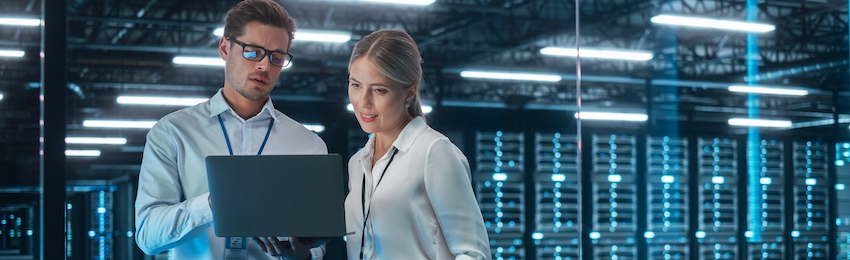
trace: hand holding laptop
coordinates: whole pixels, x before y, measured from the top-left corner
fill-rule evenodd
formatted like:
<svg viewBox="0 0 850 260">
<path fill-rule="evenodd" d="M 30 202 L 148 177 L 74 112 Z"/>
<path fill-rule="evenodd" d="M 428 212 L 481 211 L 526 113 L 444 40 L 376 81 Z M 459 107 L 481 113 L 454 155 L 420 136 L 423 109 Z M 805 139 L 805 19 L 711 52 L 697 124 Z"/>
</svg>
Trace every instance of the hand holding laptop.
<svg viewBox="0 0 850 260">
<path fill-rule="evenodd" d="M 305 238 L 289 237 L 253 237 L 254 241 L 260 246 L 263 251 L 273 256 L 278 256 L 286 258 L 304 259 L 309 257 L 311 248 L 318 247 L 327 243 L 331 238 L 313 238 L 309 237 Z"/>
</svg>

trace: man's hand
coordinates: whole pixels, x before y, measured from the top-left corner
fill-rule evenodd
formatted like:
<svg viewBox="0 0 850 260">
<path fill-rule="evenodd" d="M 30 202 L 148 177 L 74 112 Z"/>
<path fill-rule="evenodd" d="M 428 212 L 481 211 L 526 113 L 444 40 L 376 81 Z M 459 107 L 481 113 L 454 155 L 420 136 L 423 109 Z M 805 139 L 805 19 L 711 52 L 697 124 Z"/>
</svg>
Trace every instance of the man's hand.
<svg viewBox="0 0 850 260">
<path fill-rule="evenodd" d="M 261 248 L 264 252 L 268 253 L 272 256 L 279 256 L 289 260 L 298 260 L 309 259 L 311 258 L 310 249 L 316 247 L 323 245 L 329 241 L 329 238 L 300 238 L 292 237 L 288 239 L 279 239 L 275 237 L 261 238 L 255 237 L 254 240 Z"/>
</svg>

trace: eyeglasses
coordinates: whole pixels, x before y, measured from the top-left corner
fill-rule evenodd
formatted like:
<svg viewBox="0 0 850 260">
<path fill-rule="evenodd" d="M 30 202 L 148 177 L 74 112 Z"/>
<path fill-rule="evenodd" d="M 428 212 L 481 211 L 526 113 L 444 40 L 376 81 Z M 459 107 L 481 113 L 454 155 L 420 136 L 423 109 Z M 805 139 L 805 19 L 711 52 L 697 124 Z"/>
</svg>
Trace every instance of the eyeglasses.
<svg viewBox="0 0 850 260">
<path fill-rule="evenodd" d="M 227 37 L 227 39 L 239 45 L 243 48 L 242 56 L 246 59 L 252 61 L 259 61 L 264 60 L 265 56 L 269 56 L 270 60 L 270 64 L 280 67 L 288 67 L 293 59 L 293 55 L 286 52 L 274 51 L 269 51 L 259 46 L 249 45 L 245 43 L 239 41 L 231 37 Z"/>
</svg>

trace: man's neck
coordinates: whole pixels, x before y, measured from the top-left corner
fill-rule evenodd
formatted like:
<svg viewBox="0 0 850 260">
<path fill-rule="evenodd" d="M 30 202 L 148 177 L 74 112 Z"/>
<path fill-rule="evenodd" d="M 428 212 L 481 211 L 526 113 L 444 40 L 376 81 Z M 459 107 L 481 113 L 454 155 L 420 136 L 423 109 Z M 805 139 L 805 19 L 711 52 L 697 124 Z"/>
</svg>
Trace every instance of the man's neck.
<svg viewBox="0 0 850 260">
<path fill-rule="evenodd" d="M 222 90 L 222 94 L 227 104 L 232 108 L 235 113 L 245 120 L 249 119 L 259 114 L 268 99 L 261 101 L 256 101 L 250 100 L 242 96 L 237 92 L 231 88 L 226 87 Z"/>
</svg>

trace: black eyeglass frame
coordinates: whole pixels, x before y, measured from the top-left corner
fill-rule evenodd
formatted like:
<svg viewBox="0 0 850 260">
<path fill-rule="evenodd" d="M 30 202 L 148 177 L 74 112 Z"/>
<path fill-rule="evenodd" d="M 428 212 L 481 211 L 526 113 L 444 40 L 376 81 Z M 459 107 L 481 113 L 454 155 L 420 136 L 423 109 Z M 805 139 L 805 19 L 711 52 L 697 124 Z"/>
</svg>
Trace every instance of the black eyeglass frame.
<svg viewBox="0 0 850 260">
<path fill-rule="evenodd" d="M 262 50 L 262 55 L 257 55 L 257 58 L 253 59 L 247 58 L 244 54 L 241 56 L 247 60 L 254 61 L 262 61 L 267 55 L 269 58 L 269 63 L 275 66 L 280 67 L 286 67 L 290 66 L 292 61 L 295 57 L 293 55 L 287 52 L 275 51 L 270 51 L 264 48 L 264 47 L 248 44 L 237 40 L 233 37 L 226 37 L 226 39 L 240 45 L 243 49 L 242 53 L 245 53 L 245 48 L 248 47 L 259 48 L 257 49 Z M 284 58 L 280 65 L 275 64 L 276 59 L 273 58 L 272 53 L 278 53 L 285 54 L 288 59 Z"/>
</svg>

